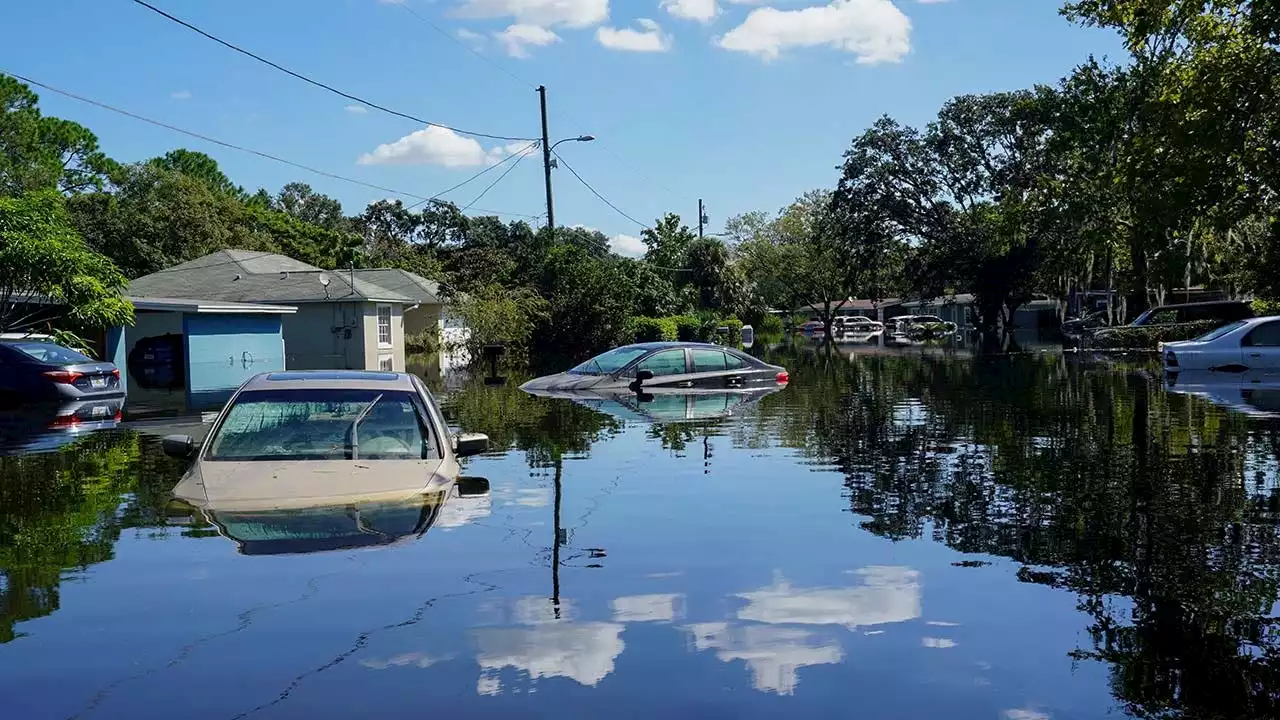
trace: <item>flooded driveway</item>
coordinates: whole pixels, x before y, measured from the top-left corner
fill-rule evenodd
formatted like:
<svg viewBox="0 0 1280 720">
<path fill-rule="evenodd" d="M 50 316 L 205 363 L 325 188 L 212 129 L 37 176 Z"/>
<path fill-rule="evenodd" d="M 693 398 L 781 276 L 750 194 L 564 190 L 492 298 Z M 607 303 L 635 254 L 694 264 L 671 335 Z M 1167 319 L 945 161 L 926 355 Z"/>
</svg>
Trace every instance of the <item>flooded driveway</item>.
<svg viewBox="0 0 1280 720">
<path fill-rule="evenodd" d="M 1146 364 L 1086 362 L 1049 354 L 986 359 L 857 349 L 769 356 L 792 371 L 788 388 L 747 401 L 703 398 L 596 404 L 538 398 L 477 382 L 445 395 L 446 412 L 456 427 L 490 434 L 494 452 L 466 461 L 467 491 L 408 507 L 373 505 L 217 517 L 169 500 L 182 467 L 161 453 L 157 438 L 124 430 L 91 434 L 48 454 L 0 458 L 0 718 L 587 717 L 794 717 L 1048 719 L 1122 717 L 1244 718 L 1274 715 L 1280 690 L 1280 642 L 1275 617 L 1280 575 L 1276 420 L 1171 390 Z"/>
</svg>

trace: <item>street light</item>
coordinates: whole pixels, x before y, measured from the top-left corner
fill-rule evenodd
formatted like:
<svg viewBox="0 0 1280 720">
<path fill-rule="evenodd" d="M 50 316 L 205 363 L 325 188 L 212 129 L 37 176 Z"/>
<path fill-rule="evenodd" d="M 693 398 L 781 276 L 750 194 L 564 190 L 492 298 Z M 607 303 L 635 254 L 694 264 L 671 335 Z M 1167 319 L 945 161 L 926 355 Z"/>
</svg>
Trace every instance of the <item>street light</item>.
<svg viewBox="0 0 1280 720">
<path fill-rule="evenodd" d="M 554 233 L 554 215 L 551 170 L 558 165 L 552 157 L 552 152 L 557 145 L 566 142 L 589 142 L 596 139 L 591 135 L 582 135 L 577 137 L 562 139 L 548 146 L 544 144 L 544 169 L 547 211 L 547 226 L 550 232 Z"/>
</svg>

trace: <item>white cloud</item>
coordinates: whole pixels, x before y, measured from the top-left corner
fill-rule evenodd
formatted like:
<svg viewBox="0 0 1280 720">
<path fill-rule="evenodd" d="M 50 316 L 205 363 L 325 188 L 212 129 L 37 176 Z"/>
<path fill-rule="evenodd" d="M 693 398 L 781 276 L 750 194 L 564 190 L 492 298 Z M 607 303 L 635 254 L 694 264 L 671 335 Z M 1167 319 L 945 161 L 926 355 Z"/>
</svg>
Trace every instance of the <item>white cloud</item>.
<svg viewBox="0 0 1280 720">
<path fill-rule="evenodd" d="M 889 0 L 834 0 L 830 5 L 785 11 L 767 7 L 753 10 L 742 24 L 714 41 L 723 49 L 757 55 L 765 60 L 777 59 L 786 48 L 826 46 L 854 54 L 861 65 L 901 61 L 910 51 L 910 20 Z"/>
<path fill-rule="evenodd" d="M 943 648 L 941 649 L 955 647 L 957 643 L 953 639 L 930 637 L 924 637 L 922 640 L 922 646 L 930 648 Z"/>
<path fill-rule="evenodd" d="M 840 663 L 843 653 L 836 639 L 823 637 L 808 629 L 753 625 L 731 627 L 727 623 L 697 623 L 686 628 L 693 636 L 695 650 L 715 650 L 717 658 L 725 662 L 744 660 L 751 671 L 753 687 L 760 691 L 788 695 L 794 694 L 798 681 L 798 669 L 805 666 Z"/>
<path fill-rule="evenodd" d="M 371 659 L 360 660 L 360 665 L 372 669 L 379 670 L 391 667 L 402 667 L 411 666 L 425 669 L 432 665 L 452 659 L 453 655 L 441 656 L 437 657 L 418 652 L 412 652 L 395 656 L 385 660 Z"/>
<path fill-rule="evenodd" d="M 486 19 L 512 17 L 517 25 L 526 25 L 547 28 L 559 25 L 576 28 L 592 26 L 608 20 L 609 0 L 466 0 L 456 13 L 462 17 Z"/>
<path fill-rule="evenodd" d="M 683 594 L 649 594 L 647 595 L 624 596 L 613 599 L 612 604 L 615 622 L 625 623 L 630 622 L 664 622 L 669 623 L 683 616 Z"/>
<path fill-rule="evenodd" d="M 602 27 L 598 28 L 596 35 L 598 42 L 604 47 L 616 50 L 636 52 L 664 52 L 670 49 L 672 45 L 671 37 L 663 33 L 660 27 L 655 21 L 648 19 L 639 19 L 635 22 L 641 29 Z"/>
<path fill-rule="evenodd" d="M 462 136 L 450 130 L 435 126 L 428 126 L 391 143 L 383 144 L 358 159 L 358 164 L 369 165 L 439 165 L 450 168 L 480 166 L 492 161 L 490 155 L 475 139 Z"/>
<path fill-rule="evenodd" d="M 478 647 L 477 661 L 481 669 L 476 692 L 494 696 L 502 691 L 498 673 L 503 667 L 511 667 L 524 672 L 533 680 L 545 677 L 567 677 L 585 686 L 594 686 L 613 671 L 615 660 L 626 646 L 620 636 L 624 628 L 623 624 L 596 622 L 579 623 L 558 622 L 543 624 L 528 628 L 483 628 L 472 631 Z"/>
<path fill-rule="evenodd" d="M 449 498 L 439 512 L 434 524 L 434 528 L 456 528 L 489 516 L 491 512 L 491 499 L 489 495 L 458 496 Z"/>
<path fill-rule="evenodd" d="M 458 38 L 475 46 L 483 45 L 486 38 L 483 34 L 475 32 L 465 28 L 461 28 L 456 33 Z"/>
<path fill-rule="evenodd" d="M 187 90 L 181 90 L 170 93 L 170 97 L 173 99 L 178 100 L 186 100 L 192 98 L 192 93 Z"/>
<path fill-rule="evenodd" d="M 612 237 L 609 242 L 611 250 L 616 254 L 628 257 L 641 257 L 647 252 L 648 248 L 640 238 L 624 234 L 619 234 Z"/>
<path fill-rule="evenodd" d="M 1008 709 L 1002 712 L 1003 720 L 1050 720 L 1050 716 L 1045 713 L 1028 709 Z"/>
<path fill-rule="evenodd" d="M 706 23 L 714 19 L 719 13 L 716 0 L 661 0 L 660 6 L 674 17 Z"/>
<path fill-rule="evenodd" d="M 345 106 L 344 109 L 347 113 L 354 114 L 366 114 L 368 111 L 366 107 L 362 105 L 351 104 Z"/>
<path fill-rule="evenodd" d="M 945 621 L 927 621 L 926 624 L 928 625 L 942 627 L 956 627 L 961 624 L 953 622 Z"/>
<path fill-rule="evenodd" d="M 508 506 L 515 505 L 532 508 L 539 508 L 548 506 L 553 498 L 553 489 L 544 487 L 518 488 L 502 487 L 491 491 L 491 495 L 495 497 L 501 506 Z"/>
<path fill-rule="evenodd" d="M 749 603 L 738 612 L 738 618 L 772 624 L 833 624 L 853 628 L 908 621 L 921 615 L 921 591 L 918 572 L 904 567 L 873 566 L 853 572 L 865 579 L 865 585 L 849 588 L 794 588 L 784 579 L 778 578 L 773 585 L 753 592 L 738 594 Z"/>
<path fill-rule="evenodd" d="M 531 57 L 528 48 L 535 46 L 542 47 L 561 41 L 560 37 L 553 32 L 541 26 L 524 24 L 513 24 L 503 31 L 494 33 L 494 37 L 502 43 L 509 56 L 517 58 L 526 58 Z"/>
</svg>

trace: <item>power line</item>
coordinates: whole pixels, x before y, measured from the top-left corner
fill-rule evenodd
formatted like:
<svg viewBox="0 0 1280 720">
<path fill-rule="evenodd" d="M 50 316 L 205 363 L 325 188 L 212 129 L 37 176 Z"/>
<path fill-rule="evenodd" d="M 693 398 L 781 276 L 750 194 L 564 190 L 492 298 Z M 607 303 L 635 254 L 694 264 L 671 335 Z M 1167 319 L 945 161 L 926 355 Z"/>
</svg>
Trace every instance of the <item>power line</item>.
<svg viewBox="0 0 1280 720">
<path fill-rule="evenodd" d="M 419 13 L 403 1 L 394 3 L 434 29 L 435 31 L 491 65 L 518 82 L 535 88 L 535 84 L 517 75 L 513 71 L 473 48 L 442 28 L 427 17 Z"/>
<path fill-rule="evenodd" d="M 159 127 L 223 147 L 243 152 L 319 175 L 353 184 L 426 202 L 441 202 L 432 197 L 427 197 L 354 179 L 326 171 L 260 151 L 244 147 L 172 125 L 94 100 L 70 92 L 8 71 L 0 71 L 23 82 L 90 105 Z M 537 219 L 540 215 L 494 211 L 476 208 L 478 211 L 496 215 L 510 215 Z M 445 190 L 435 196 L 436 197 L 450 191 Z"/>
<path fill-rule="evenodd" d="M 482 170 L 459 183 L 434 195 L 430 198 L 422 200 L 406 207 L 406 210 L 411 210 L 427 202 L 433 201 L 441 196 L 449 193 L 468 184 L 505 163 L 517 158 L 522 158 L 526 153 L 539 144 L 537 140 L 528 145 L 499 162 Z"/>
<path fill-rule="evenodd" d="M 132 0 L 136 4 L 142 6 L 217 43 L 287 74 L 295 78 L 348 99 L 389 114 L 427 125 L 437 127 L 461 134 L 498 140 L 527 141 L 533 138 L 498 135 L 466 130 L 434 122 L 392 109 L 338 89 L 289 69 L 252 52 L 211 34 L 152 5 L 144 0 Z"/>
<path fill-rule="evenodd" d="M 571 172 L 575 178 L 600 200 L 620 215 L 644 229 L 650 229 L 648 225 L 637 220 L 620 209 L 597 191 L 588 183 L 557 153 L 553 151 L 559 163 Z"/>
<path fill-rule="evenodd" d="M 517 155 L 513 155 L 517 158 L 510 166 L 491 183 L 477 196 L 473 200 L 459 211 L 464 212 L 475 205 L 474 204 L 484 197 L 489 191 L 500 182 L 513 170 L 518 166 L 520 162 L 527 155 L 523 150 Z"/>
</svg>

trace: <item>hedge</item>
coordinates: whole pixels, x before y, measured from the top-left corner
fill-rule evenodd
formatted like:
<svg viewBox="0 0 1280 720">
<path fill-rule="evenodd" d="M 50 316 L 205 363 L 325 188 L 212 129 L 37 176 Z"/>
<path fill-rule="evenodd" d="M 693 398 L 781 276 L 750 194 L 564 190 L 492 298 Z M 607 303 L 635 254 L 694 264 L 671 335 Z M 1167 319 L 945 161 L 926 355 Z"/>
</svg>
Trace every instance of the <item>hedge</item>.
<svg viewBox="0 0 1280 720">
<path fill-rule="evenodd" d="M 1202 320 L 1186 323 L 1146 326 L 1122 326 L 1099 329 L 1092 334 L 1089 344 L 1093 347 L 1098 348 L 1156 349 L 1159 342 L 1188 340 L 1202 335 L 1226 323 L 1218 320 Z"/>
<path fill-rule="evenodd" d="M 682 315 L 668 318 L 676 323 L 677 329 L 677 334 L 676 339 L 686 342 L 695 342 L 704 340 L 702 321 L 696 315 Z"/>
<path fill-rule="evenodd" d="M 678 336 L 678 326 L 675 318 L 657 318 L 636 316 L 631 318 L 629 322 L 629 332 L 634 338 L 634 342 L 674 341 Z"/>
<path fill-rule="evenodd" d="M 759 326 L 756 330 L 760 334 L 776 335 L 784 333 L 784 327 L 782 319 L 776 315 L 771 314 L 763 316 Z"/>
</svg>

